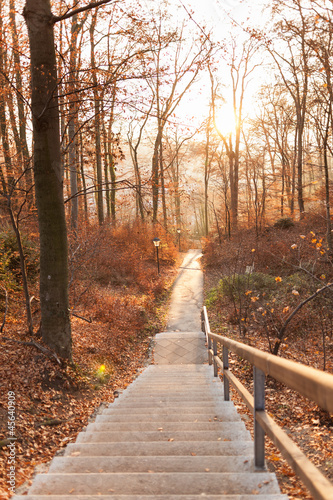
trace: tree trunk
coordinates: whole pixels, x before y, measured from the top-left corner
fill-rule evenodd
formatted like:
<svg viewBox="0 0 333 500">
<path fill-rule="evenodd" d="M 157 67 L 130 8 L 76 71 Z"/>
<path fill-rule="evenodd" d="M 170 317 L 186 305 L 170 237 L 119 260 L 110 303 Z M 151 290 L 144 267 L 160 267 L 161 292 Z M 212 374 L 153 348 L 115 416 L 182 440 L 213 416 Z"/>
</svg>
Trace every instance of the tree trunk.
<svg viewBox="0 0 333 500">
<path fill-rule="evenodd" d="M 153 156 L 152 161 L 152 193 L 153 215 L 153 223 L 157 222 L 158 209 L 159 189 L 159 148 L 162 138 L 162 130 L 159 129 L 155 140 Z"/>
<path fill-rule="evenodd" d="M 30 296 L 28 287 L 28 283 L 25 260 L 23 249 L 21 236 L 18 225 L 14 215 L 12 203 L 13 199 L 13 195 L 15 188 L 11 154 L 10 153 L 10 146 L 8 134 L 8 130 L 6 120 L 6 113 L 4 95 L 0 100 L 0 132 L 2 148 L 7 172 L 7 183 L 1 168 L 0 176 L 3 192 L 2 194 L 5 198 L 7 202 L 7 208 L 9 213 L 12 226 L 15 234 L 19 252 L 20 260 L 20 265 L 23 287 L 25 298 L 28 330 L 30 334 L 33 334 L 33 326 L 30 303 Z M 4 55 L 2 46 L 0 46 L 0 69 L 4 71 Z M 3 93 L 6 91 L 2 76 L 0 76 L 0 89 L 2 89 Z M 2 6 L 0 1 L 0 34 L 3 34 L 2 23 L 1 8 Z"/>
<path fill-rule="evenodd" d="M 113 139 L 112 126 L 111 121 L 108 132 L 109 154 L 109 167 L 111 182 L 110 205 L 111 203 L 111 218 L 112 222 L 116 222 L 116 174 L 114 157 L 113 150 Z"/>
<path fill-rule="evenodd" d="M 160 169 L 161 189 L 162 203 L 164 227 L 167 228 L 167 222 L 168 224 L 167 217 L 167 208 L 166 203 L 165 184 L 164 176 L 163 161 L 163 154 L 162 135 L 160 139 L 159 152 L 159 163 Z"/>
<path fill-rule="evenodd" d="M 80 132 L 80 168 L 81 178 L 83 193 L 85 221 L 88 223 L 89 221 L 88 207 L 86 181 L 84 171 L 84 162 L 83 145 L 83 141 L 82 132 Z"/>
<path fill-rule="evenodd" d="M 69 148 L 68 155 L 70 176 L 71 204 L 71 227 L 74 231 L 76 233 L 78 229 L 78 195 L 77 197 L 78 189 L 77 166 L 77 145 L 75 127 L 75 103 L 70 103 L 70 114 L 72 113 L 68 126 L 68 130 Z"/>
<path fill-rule="evenodd" d="M 57 71 L 51 8 L 49 0 L 26 0 L 24 15 L 28 30 L 31 62 L 31 76 L 34 153 L 34 166 L 35 186 L 40 238 L 40 293 L 41 315 L 41 331 L 44 342 L 53 349 L 61 357 L 71 360 L 71 331 L 68 294 L 68 258 L 67 235 L 63 195 L 63 174 L 61 166 L 59 121 L 59 114 L 57 94 Z"/>
<path fill-rule="evenodd" d="M 20 50 L 16 24 L 15 11 L 15 4 L 14 0 L 10 0 L 9 7 L 10 5 L 10 22 L 13 44 L 13 55 L 15 66 L 15 82 L 17 93 L 17 99 L 18 119 L 19 127 L 20 149 L 23 161 L 23 166 L 26 176 L 26 190 L 30 201 L 32 201 L 33 195 L 32 186 L 33 188 L 33 182 L 32 170 L 30 167 L 30 157 L 27 143 L 26 124 L 26 116 L 24 108 L 24 103 L 22 98 L 23 94 L 23 89 L 21 73 Z"/>
<path fill-rule="evenodd" d="M 95 50 L 94 33 L 97 17 L 97 13 L 95 11 L 90 28 L 90 37 L 91 59 L 91 65 L 93 86 L 94 102 L 94 109 L 95 113 L 94 120 L 95 142 L 96 166 L 97 190 L 97 205 L 98 221 L 100 225 L 104 222 L 103 195 L 102 163 L 101 156 L 101 147 L 100 114 L 101 109 L 96 70 L 95 55 Z"/>
<path fill-rule="evenodd" d="M 303 114 L 298 113 L 297 120 L 298 135 L 297 142 L 297 182 L 298 204 L 301 220 L 304 216 L 304 210 L 303 187 L 303 142 L 304 120 L 304 111 Z"/>
<path fill-rule="evenodd" d="M 104 156 L 104 174 L 105 192 L 105 196 L 106 208 L 107 218 L 109 219 L 111 215 L 110 192 L 109 173 L 110 151 L 111 146 L 107 139 L 107 133 L 105 121 L 105 113 L 104 108 L 102 102 L 102 113 L 101 117 L 102 127 L 103 140 Z"/>
<path fill-rule="evenodd" d="M 330 255 L 332 255 L 333 251 L 332 230 L 331 217 L 330 194 L 330 181 L 329 172 L 328 149 L 328 140 L 329 136 L 330 122 L 332 118 L 332 103 L 330 103 L 330 108 L 325 129 L 325 132 L 323 144 L 324 168 L 325 176 L 325 196 L 326 218 L 327 243 Z"/>
<path fill-rule="evenodd" d="M 76 131 L 78 120 L 77 98 L 74 93 L 76 87 L 77 73 L 77 39 L 80 28 L 78 24 L 77 14 L 72 16 L 71 31 L 69 73 L 69 81 L 68 85 L 69 97 L 69 112 L 68 135 L 69 148 L 68 155 L 70 177 L 71 215 L 71 227 L 76 234 L 78 227 L 79 201 L 77 196 L 78 190 L 78 173 L 77 162 L 78 158 L 77 151 L 77 138 Z"/>
<path fill-rule="evenodd" d="M 206 138 L 205 151 L 204 186 L 204 231 L 205 237 L 208 237 L 209 229 L 208 206 L 208 196 L 209 174 L 209 159 L 210 137 L 210 129 L 211 115 L 209 117 L 206 128 Z"/>
</svg>

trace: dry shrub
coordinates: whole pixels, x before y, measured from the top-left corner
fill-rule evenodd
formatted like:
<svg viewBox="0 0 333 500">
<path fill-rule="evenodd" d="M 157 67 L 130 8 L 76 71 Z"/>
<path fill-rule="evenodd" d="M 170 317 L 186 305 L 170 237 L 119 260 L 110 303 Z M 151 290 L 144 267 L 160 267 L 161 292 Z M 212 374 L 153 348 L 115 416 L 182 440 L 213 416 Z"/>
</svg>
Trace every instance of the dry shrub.
<svg viewBox="0 0 333 500">
<path fill-rule="evenodd" d="M 226 238 L 219 244 L 217 236 L 212 235 L 209 239 L 203 239 L 204 263 L 206 267 L 219 268 L 221 275 L 227 275 L 235 273 L 244 273 L 247 266 L 254 266 L 255 271 L 284 276 L 293 273 L 300 263 L 305 267 L 310 269 L 315 275 L 324 273 L 327 277 L 332 274 L 333 270 L 331 263 L 325 256 L 321 256 L 312 240 L 315 233 L 315 239 L 323 238 L 323 246 L 325 246 L 325 238 L 326 232 L 325 219 L 319 215 L 308 215 L 301 221 L 295 222 L 293 226 L 284 229 L 272 226 L 266 227 L 258 236 L 254 229 L 243 230 L 233 235 L 231 241 Z"/>
<path fill-rule="evenodd" d="M 221 316 L 233 325 L 238 324 L 240 334 L 259 335 L 266 337 L 272 348 L 278 340 L 285 343 L 287 337 L 295 342 L 308 337 L 318 338 L 324 345 L 327 337 L 332 339 L 333 323 L 328 312 L 332 310 L 332 293 L 331 289 L 303 305 L 284 331 L 283 325 L 291 313 L 317 290 L 333 281 L 333 263 L 327 250 L 325 239 L 326 228 L 325 221 L 321 216 L 310 216 L 285 228 L 271 226 L 267 228 L 258 236 L 254 230 L 246 230 L 238 233 L 230 240 L 226 240 L 219 244 L 217 238 L 211 238 L 205 245 L 204 260 L 210 277 L 220 284 L 212 289 L 208 295 L 206 303 L 214 312 L 217 323 Z M 252 280 L 259 275 L 267 278 L 265 285 L 261 290 Z M 229 286 L 229 296 L 220 283 L 234 284 L 233 288 Z"/>
<path fill-rule="evenodd" d="M 116 329 L 125 334 L 128 329 L 129 323 L 132 329 L 140 329 L 144 327 L 148 317 L 148 313 L 151 309 L 151 297 L 147 296 L 140 296 L 115 292 L 110 288 L 103 288 L 97 284 L 93 284 L 89 293 L 82 298 L 81 305 L 90 311 L 92 315 L 92 320 L 112 324 L 112 328 Z"/>
<path fill-rule="evenodd" d="M 142 325 L 146 319 L 145 313 L 153 302 L 163 294 L 166 288 L 166 280 L 170 266 L 174 265 L 177 256 L 177 252 L 171 237 L 162 228 L 158 227 L 158 233 L 151 225 L 140 223 L 112 227 L 106 224 L 101 227 L 89 227 L 81 231 L 79 237 L 71 240 L 70 264 L 71 272 L 71 300 L 75 310 L 88 311 L 97 320 L 114 324 L 119 320 L 119 326 L 123 322 L 121 318 L 131 318 L 131 323 L 133 327 Z M 156 253 L 152 240 L 156 235 L 160 238 L 161 244 L 159 250 L 161 275 L 157 274 Z"/>
</svg>

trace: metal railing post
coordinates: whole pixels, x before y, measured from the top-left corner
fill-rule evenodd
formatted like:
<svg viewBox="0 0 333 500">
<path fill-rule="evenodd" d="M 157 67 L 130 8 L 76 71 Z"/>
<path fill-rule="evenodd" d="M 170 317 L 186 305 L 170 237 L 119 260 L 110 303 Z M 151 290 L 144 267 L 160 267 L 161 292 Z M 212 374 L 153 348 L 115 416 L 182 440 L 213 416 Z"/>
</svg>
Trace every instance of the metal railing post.
<svg viewBox="0 0 333 500">
<path fill-rule="evenodd" d="M 211 350 L 212 348 L 212 342 L 210 337 L 208 335 L 208 359 L 209 365 L 212 365 L 213 362 Z"/>
<path fill-rule="evenodd" d="M 201 328 L 202 332 L 206 335 L 206 329 L 205 325 L 204 312 L 202 308 L 201 313 Z"/>
<path fill-rule="evenodd" d="M 224 387 L 224 399 L 225 401 L 229 401 L 230 399 L 229 382 L 228 378 L 227 378 L 224 373 L 223 379 Z M 223 371 L 228 370 L 229 368 L 228 352 L 228 348 L 225 346 L 223 346 Z"/>
<path fill-rule="evenodd" d="M 255 465 L 256 468 L 265 469 L 265 432 L 256 419 L 256 411 L 265 411 L 265 375 L 263 371 L 258 368 L 254 366 L 253 370 L 254 386 L 254 443 Z"/>
<path fill-rule="evenodd" d="M 217 362 L 215 356 L 217 356 L 217 342 L 214 338 L 213 340 L 213 345 L 214 363 L 214 377 L 217 377 L 218 375 L 218 367 Z"/>
</svg>

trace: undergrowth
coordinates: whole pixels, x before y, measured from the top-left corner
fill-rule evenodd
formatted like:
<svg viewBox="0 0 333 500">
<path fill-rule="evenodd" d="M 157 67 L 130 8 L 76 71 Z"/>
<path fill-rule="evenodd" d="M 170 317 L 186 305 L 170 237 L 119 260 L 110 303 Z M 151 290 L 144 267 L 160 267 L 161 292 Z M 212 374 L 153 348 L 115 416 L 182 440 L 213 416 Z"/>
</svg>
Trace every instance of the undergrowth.
<svg viewBox="0 0 333 500">
<path fill-rule="evenodd" d="M 267 349 L 275 354 L 282 353 L 294 339 L 315 336 L 321 339 L 324 370 L 332 354 L 333 320 L 333 289 L 329 287 L 333 279 L 333 266 L 328 250 L 325 245 L 325 228 L 322 219 L 318 217 L 286 225 L 277 224 L 267 228 L 258 237 L 254 231 L 248 230 L 240 232 L 230 240 L 226 239 L 220 244 L 218 239 L 213 235 L 205 241 L 204 252 L 204 264 L 207 272 L 215 276 L 215 283 L 206 292 L 206 305 L 210 309 L 214 328 L 226 330 L 228 325 L 231 332 L 236 328 L 243 339 L 254 334 L 266 340 Z"/>
</svg>

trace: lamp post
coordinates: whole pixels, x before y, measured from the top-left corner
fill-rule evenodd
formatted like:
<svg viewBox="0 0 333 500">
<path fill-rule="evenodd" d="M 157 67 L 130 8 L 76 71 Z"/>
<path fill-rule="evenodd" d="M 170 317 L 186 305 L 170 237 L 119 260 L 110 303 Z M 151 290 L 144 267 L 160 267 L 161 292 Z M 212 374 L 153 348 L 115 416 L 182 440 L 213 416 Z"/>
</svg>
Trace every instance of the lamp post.
<svg viewBox="0 0 333 500">
<path fill-rule="evenodd" d="M 177 231 L 178 235 L 178 239 L 179 251 L 179 253 L 181 249 L 180 244 L 180 237 L 181 229 L 178 228 Z"/>
<path fill-rule="evenodd" d="M 155 248 L 156 246 L 157 263 L 158 270 L 158 274 L 160 274 L 159 257 L 159 249 L 160 241 L 162 241 L 158 238 L 156 237 L 151 241 L 153 241 Z"/>
</svg>

